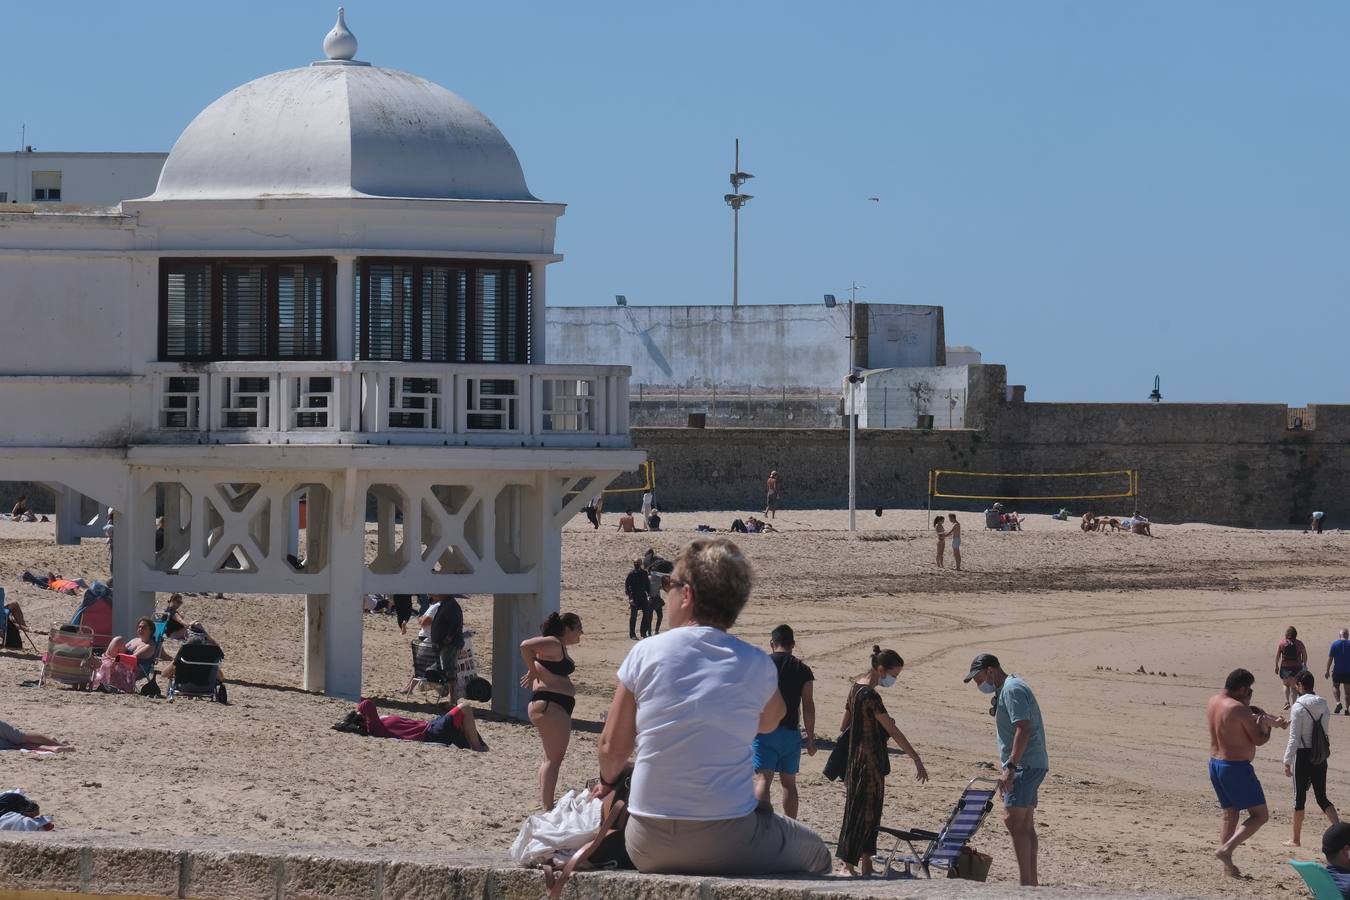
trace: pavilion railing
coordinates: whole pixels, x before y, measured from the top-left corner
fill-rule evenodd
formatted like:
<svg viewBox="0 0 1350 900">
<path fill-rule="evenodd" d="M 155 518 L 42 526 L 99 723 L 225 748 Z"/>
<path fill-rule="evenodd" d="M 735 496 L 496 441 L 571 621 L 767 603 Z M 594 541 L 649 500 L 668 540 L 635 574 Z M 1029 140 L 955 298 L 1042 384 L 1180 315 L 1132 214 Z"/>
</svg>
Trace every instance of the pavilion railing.
<svg viewBox="0 0 1350 900">
<path fill-rule="evenodd" d="M 157 364 L 152 367 L 154 406 L 152 440 L 221 443 L 353 443 L 585 445 L 619 446 L 628 444 L 628 368 L 618 366 L 450 364 L 380 362 L 303 362 L 226 362 L 199 364 Z"/>
</svg>

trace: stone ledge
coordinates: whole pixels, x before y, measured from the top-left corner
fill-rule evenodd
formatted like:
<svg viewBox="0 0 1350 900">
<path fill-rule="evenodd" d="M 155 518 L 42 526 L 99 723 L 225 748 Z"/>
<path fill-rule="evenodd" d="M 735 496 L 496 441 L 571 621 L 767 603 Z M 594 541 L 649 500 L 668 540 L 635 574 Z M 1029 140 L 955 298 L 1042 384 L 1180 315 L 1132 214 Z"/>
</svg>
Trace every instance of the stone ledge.
<svg viewBox="0 0 1350 900">
<path fill-rule="evenodd" d="M 245 843 L 190 837 L 172 838 L 50 832 L 0 834 L 0 896 L 9 891 L 75 893 L 204 900 L 540 900 L 544 893 L 541 872 L 513 866 L 502 853 L 379 852 L 360 848 Z M 972 900 L 1031 895 L 1007 884 L 990 885 L 945 879 L 860 882 L 841 878 L 713 878 L 639 875 L 631 872 L 582 872 L 573 877 L 564 894 L 566 900 L 844 900 L 850 898 Z M 1044 888 L 1033 893 L 1036 898 L 1077 898 L 1081 900 L 1163 900 L 1164 895 Z"/>
</svg>

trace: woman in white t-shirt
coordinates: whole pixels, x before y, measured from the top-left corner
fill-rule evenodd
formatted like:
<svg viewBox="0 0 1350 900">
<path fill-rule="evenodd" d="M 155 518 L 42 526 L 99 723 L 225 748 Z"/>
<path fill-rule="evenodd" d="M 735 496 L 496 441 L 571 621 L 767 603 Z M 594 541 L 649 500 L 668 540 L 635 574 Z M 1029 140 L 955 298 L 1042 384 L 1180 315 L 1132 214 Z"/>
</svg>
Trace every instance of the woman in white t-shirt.
<svg viewBox="0 0 1350 900">
<path fill-rule="evenodd" d="M 663 580 L 662 591 L 668 608 L 669 630 L 635 644 L 624 661 L 599 745 L 600 779 L 595 795 L 606 796 L 618 782 L 636 749 L 629 804 L 630 819 L 625 831 L 628 852 L 639 871 L 707 875 L 760 875 L 789 872 L 828 873 L 831 856 L 820 836 L 801 823 L 774 814 L 769 804 L 759 805 L 754 795 L 752 741 L 756 733 L 774 731 L 786 711 L 777 687 L 777 670 L 767 654 L 727 633 L 748 600 L 753 578 L 751 566 L 733 542 L 720 538 L 694 541 L 678 553 L 672 573 Z"/>
</svg>

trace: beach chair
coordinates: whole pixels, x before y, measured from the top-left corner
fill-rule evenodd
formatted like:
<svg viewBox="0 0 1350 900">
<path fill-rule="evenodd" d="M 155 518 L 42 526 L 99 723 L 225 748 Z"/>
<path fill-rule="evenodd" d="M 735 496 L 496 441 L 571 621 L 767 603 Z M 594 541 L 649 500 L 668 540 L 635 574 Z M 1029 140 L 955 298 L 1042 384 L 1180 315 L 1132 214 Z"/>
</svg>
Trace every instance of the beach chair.
<svg viewBox="0 0 1350 900">
<path fill-rule="evenodd" d="M 1320 863 L 1309 861 L 1289 860 L 1289 863 L 1302 878 L 1312 893 L 1314 900 L 1342 900 L 1343 896 L 1332 877 Z"/>
<path fill-rule="evenodd" d="M 947 821 L 939 832 L 918 829 L 902 830 L 881 826 L 879 831 L 896 838 L 888 855 L 874 856 L 874 863 L 882 868 L 886 878 L 897 877 L 915 878 L 914 867 L 921 869 L 925 877 L 932 878 L 931 867 L 935 865 L 951 868 L 992 809 L 998 781 L 992 778 L 976 777 L 967 784 Z M 902 843 L 908 845 L 911 855 L 904 856 L 898 855 Z M 903 864 L 903 871 L 895 871 L 895 864 Z M 917 842 L 925 845 L 921 853 L 917 846 Z"/>
<path fill-rule="evenodd" d="M 176 697 L 180 696 L 192 699 L 206 699 L 214 702 L 218 700 L 217 691 L 219 680 L 220 661 L 208 662 L 191 661 L 180 656 L 174 666 L 174 672 L 169 684 L 166 698 L 168 702 L 173 702 Z"/>
<path fill-rule="evenodd" d="M 410 696 L 416 689 L 426 690 L 432 687 L 426 677 L 426 672 L 438 666 L 438 655 L 430 641 L 415 640 L 411 642 L 412 664 L 412 674 L 402 693 Z"/>
<path fill-rule="evenodd" d="M 91 628 L 72 625 L 53 625 L 49 631 L 47 651 L 44 655 L 39 685 L 44 686 L 50 682 L 70 685 L 84 689 L 89 688 L 97 663 L 97 658 L 94 651 L 94 633 Z"/>
</svg>

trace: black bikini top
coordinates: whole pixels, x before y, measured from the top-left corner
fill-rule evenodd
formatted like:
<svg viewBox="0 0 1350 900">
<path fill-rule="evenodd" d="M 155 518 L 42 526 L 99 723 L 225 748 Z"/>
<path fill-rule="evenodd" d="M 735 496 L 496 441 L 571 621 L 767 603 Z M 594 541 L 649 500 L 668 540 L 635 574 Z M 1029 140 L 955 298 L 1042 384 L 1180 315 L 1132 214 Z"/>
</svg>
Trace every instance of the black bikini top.
<svg viewBox="0 0 1350 900">
<path fill-rule="evenodd" d="M 575 670 L 575 662 L 568 657 L 564 651 L 563 659 L 554 661 L 555 660 L 535 659 L 546 671 L 559 676 L 570 676 Z"/>
</svg>

